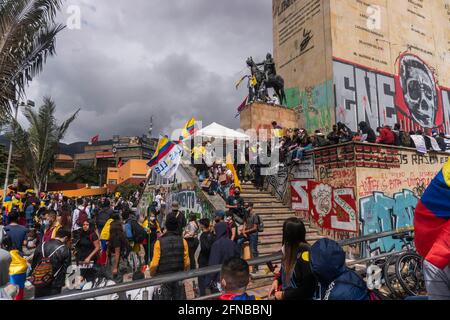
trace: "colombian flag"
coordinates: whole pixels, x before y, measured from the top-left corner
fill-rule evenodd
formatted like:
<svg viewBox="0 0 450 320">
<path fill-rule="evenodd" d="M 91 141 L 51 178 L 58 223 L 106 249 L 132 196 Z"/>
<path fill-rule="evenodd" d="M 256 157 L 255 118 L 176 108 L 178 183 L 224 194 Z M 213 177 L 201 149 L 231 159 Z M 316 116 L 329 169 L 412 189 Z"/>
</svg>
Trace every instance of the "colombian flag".
<svg viewBox="0 0 450 320">
<path fill-rule="evenodd" d="M 186 123 L 182 131 L 182 133 L 180 137 L 180 141 L 186 139 L 194 134 L 198 129 L 195 118 L 192 118 Z"/>
<path fill-rule="evenodd" d="M 20 254 L 18 250 L 11 250 L 10 253 L 12 260 L 9 269 L 10 283 L 19 286 L 19 292 L 15 298 L 15 300 L 23 300 L 27 271 L 28 267 L 27 262 Z"/>
<path fill-rule="evenodd" d="M 414 218 L 415 240 L 416 248 L 419 254 L 436 267 L 443 269 L 450 263 L 450 158 L 443 168 L 430 184 L 423 195 L 416 208 Z"/>
<path fill-rule="evenodd" d="M 157 148 L 152 158 L 148 164 L 149 167 L 152 168 L 156 165 L 172 150 L 175 145 L 175 144 L 170 141 L 169 142 L 168 136 L 160 136 L 160 140 L 159 140 Z"/>
</svg>

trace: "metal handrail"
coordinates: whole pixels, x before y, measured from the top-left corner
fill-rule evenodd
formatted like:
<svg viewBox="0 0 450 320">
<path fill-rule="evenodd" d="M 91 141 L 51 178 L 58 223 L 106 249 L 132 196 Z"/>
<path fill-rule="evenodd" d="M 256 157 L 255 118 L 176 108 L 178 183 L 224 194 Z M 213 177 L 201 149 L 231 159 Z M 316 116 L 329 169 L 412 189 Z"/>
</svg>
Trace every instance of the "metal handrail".
<svg viewBox="0 0 450 320">
<path fill-rule="evenodd" d="M 72 293 L 68 293 L 55 296 L 36 299 L 37 300 L 77 300 L 88 299 L 133 290 L 160 285 L 166 283 L 181 281 L 211 274 L 217 273 L 221 271 L 221 265 L 217 265 L 189 271 L 159 276 L 149 279 L 145 279 L 127 283 L 118 284 L 113 286 L 95 289 L 92 290 Z M 344 246 L 352 245 L 363 242 L 369 241 L 394 235 L 400 235 L 411 232 L 414 228 L 404 228 L 404 229 L 387 232 L 350 239 L 338 241 L 339 245 Z M 281 250 L 280 252 L 270 255 L 260 257 L 247 261 L 250 266 L 263 264 L 275 261 L 280 261 L 282 258 Z M 370 261 L 376 259 L 377 257 L 371 257 L 364 259 L 350 262 L 351 265 L 363 262 L 361 261 Z M 378 257 L 380 258 L 387 254 L 385 254 Z"/>
</svg>

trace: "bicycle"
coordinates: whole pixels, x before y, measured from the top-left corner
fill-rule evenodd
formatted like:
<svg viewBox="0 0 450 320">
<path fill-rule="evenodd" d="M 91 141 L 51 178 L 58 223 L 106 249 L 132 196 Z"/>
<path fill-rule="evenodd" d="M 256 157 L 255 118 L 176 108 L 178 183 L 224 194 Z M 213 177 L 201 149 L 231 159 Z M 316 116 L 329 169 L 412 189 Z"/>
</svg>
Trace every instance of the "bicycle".
<svg viewBox="0 0 450 320">
<path fill-rule="evenodd" d="M 413 243 L 414 237 L 411 235 L 405 235 L 399 236 L 404 243 L 409 242 L 407 251 L 398 256 L 395 266 L 396 275 L 399 282 L 401 286 L 406 293 L 413 296 L 417 296 L 425 291 L 425 283 L 423 273 L 423 259 L 420 255 L 416 253 L 415 248 Z"/>
</svg>

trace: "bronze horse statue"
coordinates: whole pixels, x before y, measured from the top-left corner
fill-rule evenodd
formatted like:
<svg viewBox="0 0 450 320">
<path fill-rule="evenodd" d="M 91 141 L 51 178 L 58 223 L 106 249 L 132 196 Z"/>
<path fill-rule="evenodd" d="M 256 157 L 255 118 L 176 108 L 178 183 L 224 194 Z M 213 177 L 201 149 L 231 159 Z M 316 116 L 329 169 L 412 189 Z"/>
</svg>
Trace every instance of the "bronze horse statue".
<svg viewBox="0 0 450 320">
<path fill-rule="evenodd" d="M 250 82 L 252 79 L 256 80 L 256 84 L 252 85 L 249 85 L 250 94 L 249 97 L 249 101 L 253 101 L 255 98 L 263 101 L 267 101 L 271 98 L 268 95 L 268 89 L 273 88 L 276 94 L 279 99 L 281 105 L 287 101 L 284 88 L 284 80 L 281 76 L 271 73 L 266 73 L 260 69 L 256 63 L 254 62 L 252 57 L 247 58 L 247 66 L 251 69 L 251 73 Z"/>
</svg>

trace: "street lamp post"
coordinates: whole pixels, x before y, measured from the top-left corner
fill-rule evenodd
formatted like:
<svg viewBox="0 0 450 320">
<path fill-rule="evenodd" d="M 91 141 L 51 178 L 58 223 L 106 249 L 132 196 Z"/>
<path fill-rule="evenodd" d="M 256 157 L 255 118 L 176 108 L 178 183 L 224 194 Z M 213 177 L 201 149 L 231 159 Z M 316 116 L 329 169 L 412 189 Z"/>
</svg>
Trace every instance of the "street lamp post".
<svg viewBox="0 0 450 320">
<path fill-rule="evenodd" d="M 3 201 L 5 201 L 7 189 L 8 187 L 8 181 L 11 164 L 13 147 L 13 143 L 14 142 L 10 141 L 9 151 L 8 158 L 6 173 L 5 178 L 3 194 Z M 14 126 L 16 121 L 17 123 L 18 112 L 19 106 L 19 101 L 17 100 L 15 101 L 14 102 L 14 110 L 15 108 L 14 122 L 13 124 Z M 23 106 L 34 107 L 34 102 L 30 100 L 28 100 L 26 106 L 24 102 L 21 103 L 20 106 Z"/>
</svg>

